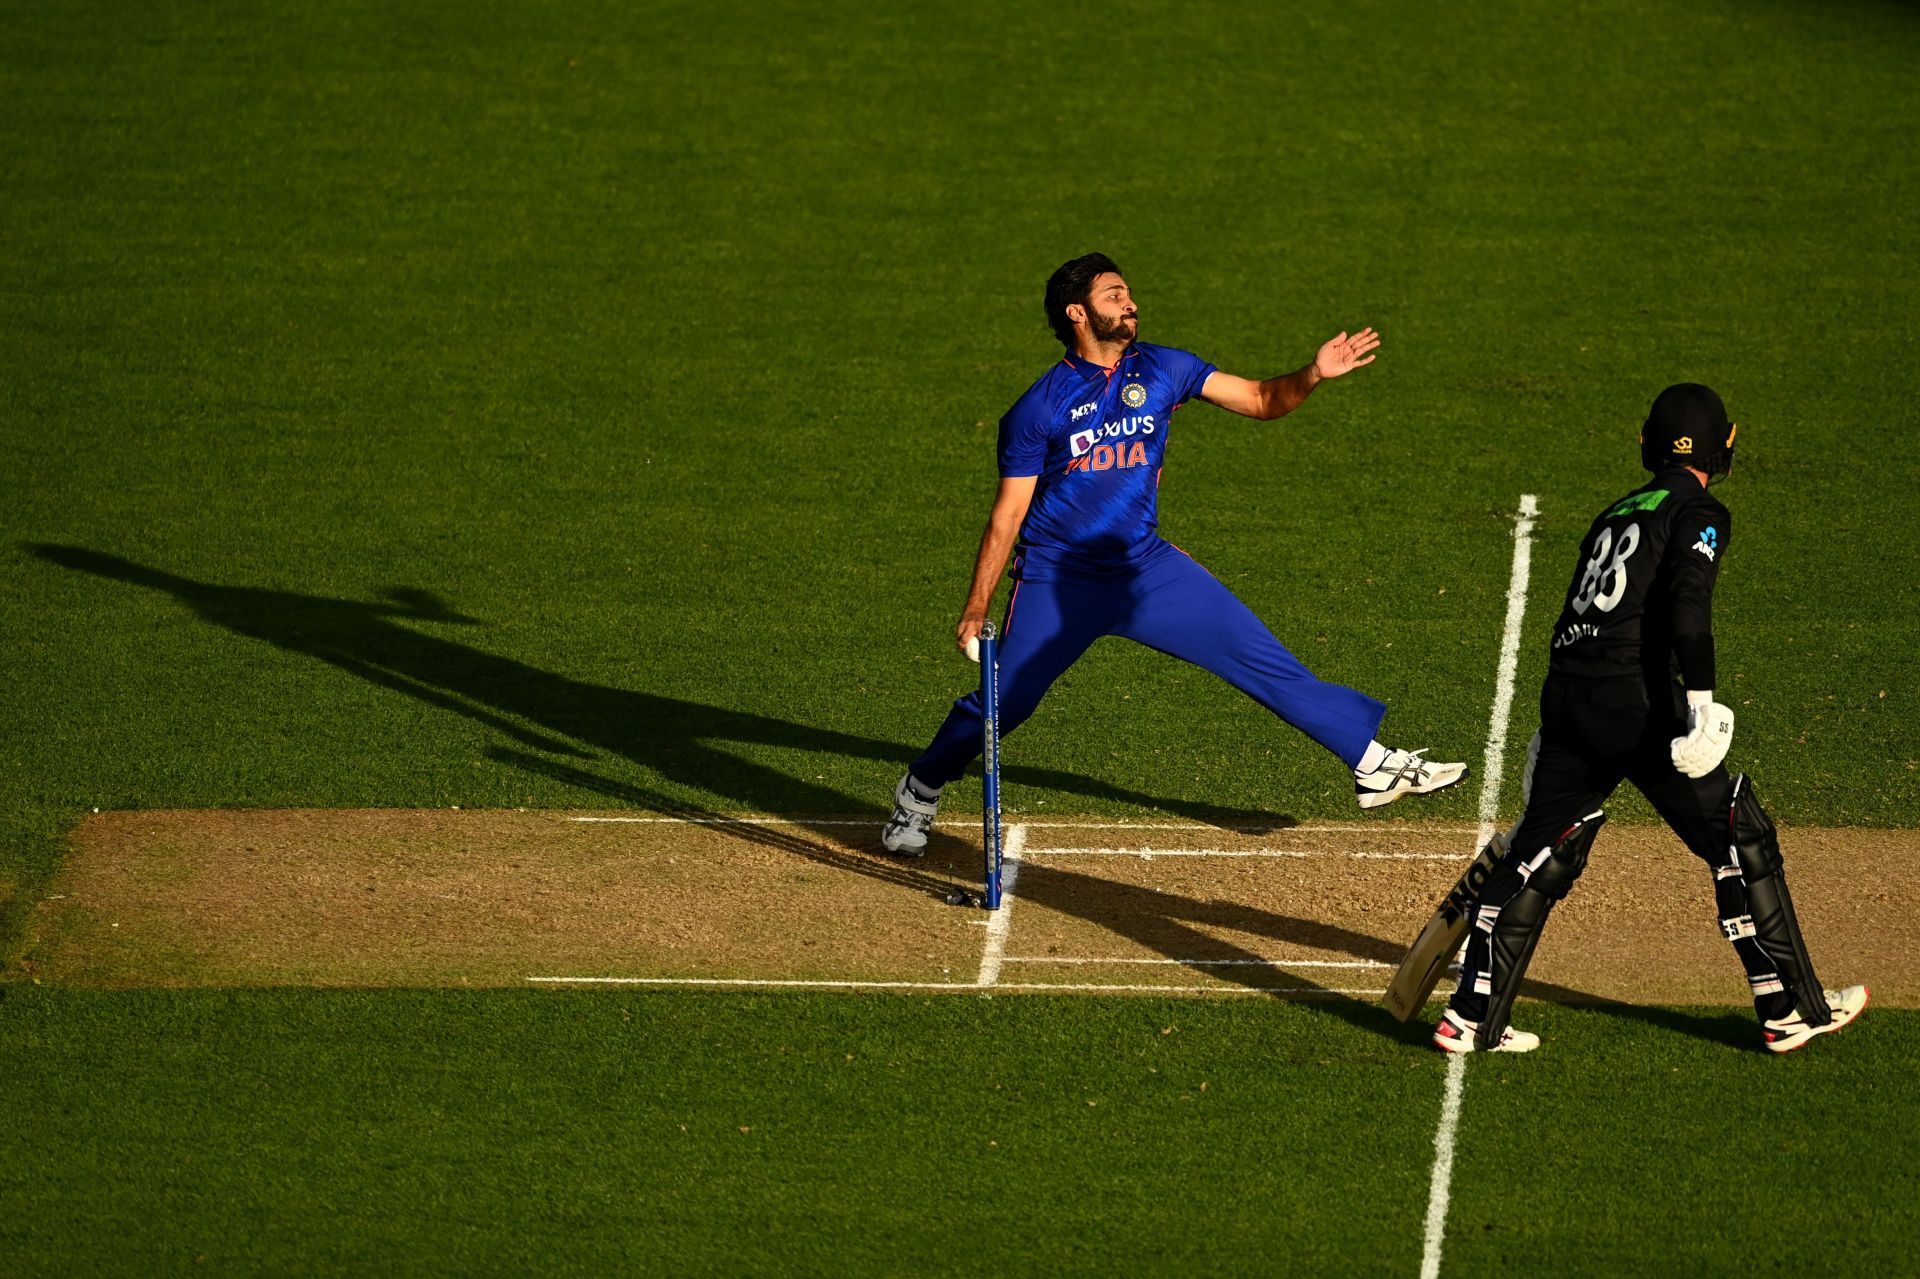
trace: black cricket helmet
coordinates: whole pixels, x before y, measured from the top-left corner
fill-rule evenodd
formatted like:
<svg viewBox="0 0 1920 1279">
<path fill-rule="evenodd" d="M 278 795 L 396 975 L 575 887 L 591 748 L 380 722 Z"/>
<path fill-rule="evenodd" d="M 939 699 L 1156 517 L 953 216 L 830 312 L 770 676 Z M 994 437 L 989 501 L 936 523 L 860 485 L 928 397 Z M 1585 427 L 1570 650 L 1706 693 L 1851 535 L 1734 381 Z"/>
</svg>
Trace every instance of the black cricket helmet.
<svg viewBox="0 0 1920 1279">
<path fill-rule="evenodd" d="M 1732 468 L 1737 427 L 1730 419 L 1720 396 L 1707 386 L 1684 382 L 1666 388 L 1654 400 L 1640 435 L 1642 466 L 1652 473 L 1671 466 L 1689 466 L 1707 473 L 1710 482 L 1726 477 Z"/>
</svg>

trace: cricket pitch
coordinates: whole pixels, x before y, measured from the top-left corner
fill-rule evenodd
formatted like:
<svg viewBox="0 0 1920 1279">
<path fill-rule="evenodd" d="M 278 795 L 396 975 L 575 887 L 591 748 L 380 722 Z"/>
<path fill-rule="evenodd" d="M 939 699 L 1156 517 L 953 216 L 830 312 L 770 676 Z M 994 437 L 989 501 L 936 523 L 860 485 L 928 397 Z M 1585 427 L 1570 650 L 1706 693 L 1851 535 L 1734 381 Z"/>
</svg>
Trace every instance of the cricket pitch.
<svg viewBox="0 0 1920 1279">
<path fill-rule="evenodd" d="M 979 886 L 978 819 L 948 818 L 918 862 L 881 854 L 876 820 L 447 810 L 105 812 L 80 825 L 62 871 L 30 914 L 19 970 L 38 982 L 86 986 L 521 986 L 532 984 L 807 986 L 918 990 L 1378 997 L 1409 943 L 1475 850 L 1470 826 L 1377 821 L 1246 831 L 1188 823 L 1008 819 L 1009 900 L 999 913 L 946 905 L 951 888 Z M 1716 923 L 1709 873 L 1662 828 L 1609 826 L 1536 955 L 1528 993 L 1551 1000 L 1745 1004 L 1745 981 Z M 1877 1002 L 1914 1006 L 1920 995 L 1904 919 L 1920 857 L 1920 831 L 1799 829 L 1782 831 L 1796 901 L 1818 968 L 1828 984 L 1868 982 Z M 1861 864 L 1902 872 L 1861 878 Z"/>
</svg>

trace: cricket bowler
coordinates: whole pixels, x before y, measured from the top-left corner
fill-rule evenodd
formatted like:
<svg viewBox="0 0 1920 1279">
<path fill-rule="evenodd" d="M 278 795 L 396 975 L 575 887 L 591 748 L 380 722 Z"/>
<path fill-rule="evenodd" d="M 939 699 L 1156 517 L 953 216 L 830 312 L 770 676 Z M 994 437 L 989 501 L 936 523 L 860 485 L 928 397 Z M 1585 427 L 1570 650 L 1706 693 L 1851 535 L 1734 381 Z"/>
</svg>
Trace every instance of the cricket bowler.
<svg viewBox="0 0 1920 1279">
<path fill-rule="evenodd" d="M 1574 886 L 1605 816 L 1601 806 L 1623 780 L 1631 782 L 1712 874 L 1719 921 L 1749 981 L 1765 1049 L 1783 1054 L 1854 1021 L 1869 1001 L 1865 985 L 1823 991 L 1811 965 L 1788 891 L 1777 834 L 1747 775 L 1731 776 L 1724 764 L 1734 728 L 1734 714 L 1713 699 L 1717 676 L 1711 616 L 1712 593 L 1730 544 L 1731 516 L 1708 488 L 1731 473 L 1737 431 L 1717 393 L 1701 384 L 1679 384 L 1659 393 L 1641 431 L 1641 461 L 1653 479 L 1604 508 L 1587 531 L 1553 634 L 1525 812 L 1477 899 L 1457 990 L 1434 1033 L 1434 1045 L 1448 1052 L 1533 1050 L 1540 1039 L 1508 1025 L 1512 1006 L 1552 907 Z"/>
<path fill-rule="evenodd" d="M 1329 339 L 1304 369 L 1260 382 L 1231 375 L 1189 352 L 1138 341 L 1139 310 L 1118 265 L 1098 252 L 1066 262 L 1047 281 L 1045 317 L 1066 353 L 1019 398 L 998 424 L 998 485 L 955 636 L 963 652 L 977 643 L 997 582 L 1012 555 L 1014 585 L 999 632 L 1000 729 L 1010 733 L 1031 715 L 1047 690 L 1100 636 L 1118 635 L 1198 665 L 1221 677 L 1335 755 L 1352 771 L 1357 799 L 1364 810 L 1450 786 L 1466 775 L 1465 764 L 1428 762 L 1419 751 L 1389 750 L 1374 739 L 1386 707 L 1365 693 L 1317 679 L 1214 575 L 1157 534 L 1157 496 L 1168 434 L 1175 411 L 1193 397 L 1252 419 L 1275 420 L 1296 408 L 1322 383 L 1373 362 L 1380 339 L 1371 327 Z M 896 855 L 923 853 L 943 787 L 961 776 L 984 747 L 978 690 L 958 699 L 926 749 L 899 781 L 882 844 Z"/>
</svg>

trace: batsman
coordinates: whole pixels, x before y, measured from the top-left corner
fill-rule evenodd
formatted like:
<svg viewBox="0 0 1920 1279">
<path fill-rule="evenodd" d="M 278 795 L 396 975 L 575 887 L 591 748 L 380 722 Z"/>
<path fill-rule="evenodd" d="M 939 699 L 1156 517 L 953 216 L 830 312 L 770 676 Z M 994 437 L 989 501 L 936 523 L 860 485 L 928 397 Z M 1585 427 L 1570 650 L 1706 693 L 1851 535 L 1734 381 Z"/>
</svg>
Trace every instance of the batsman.
<svg viewBox="0 0 1920 1279">
<path fill-rule="evenodd" d="M 1713 389 L 1681 383 L 1659 393 L 1641 432 L 1641 461 L 1653 479 L 1604 508 L 1588 530 L 1553 634 L 1524 815 L 1505 841 L 1472 906 L 1460 982 L 1434 1033 L 1434 1045 L 1448 1052 L 1532 1050 L 1540 1039 L 1509 1025 L 1511 1009 L 1549 914 L 1577 882 L 1605 815 L 1600 807 L 1623 780 L 1631 782 L 1711 873 L 1720 925 L 1747 975 L 1766 1050 L 1782 1054 L 1852 1022 L 1868 1003 L 1866 986 L 1824 991 L 1816 977 L 1789 894 L 1777 832 L 1747 775 L 1731 776 L 1724 764 L 1734 729 L 1734 713 L 1714 699 L 1717 676 L 1711 612 L 1713 588 L 1730 544 L 1731 514 L 1709 489 L 1732 470 L 1737 429 Z"/>
</svg>

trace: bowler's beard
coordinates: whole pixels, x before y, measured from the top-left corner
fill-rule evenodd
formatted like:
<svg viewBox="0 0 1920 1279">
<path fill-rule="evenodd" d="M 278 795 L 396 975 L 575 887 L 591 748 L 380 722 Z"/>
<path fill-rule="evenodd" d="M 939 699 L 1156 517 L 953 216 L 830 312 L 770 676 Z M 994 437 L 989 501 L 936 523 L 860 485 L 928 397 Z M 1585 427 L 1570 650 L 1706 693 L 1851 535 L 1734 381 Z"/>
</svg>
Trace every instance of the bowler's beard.
<svg viewBox="0 0 1920 1279">
<path fill-rule="evenodd" d="M 1089 310 L 1089 325 L 1094 341 L 1101 343 L 1126 343 L 1133 341 L 1137 331 L 1137 316 L 1120 316 L 1109 321 L 1098 312 Z"/>
</svg>

